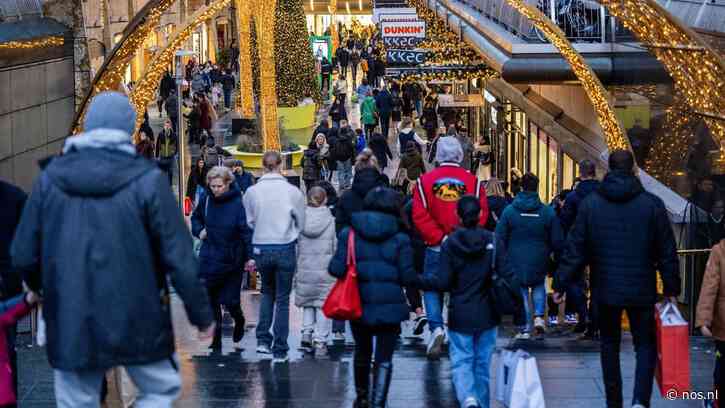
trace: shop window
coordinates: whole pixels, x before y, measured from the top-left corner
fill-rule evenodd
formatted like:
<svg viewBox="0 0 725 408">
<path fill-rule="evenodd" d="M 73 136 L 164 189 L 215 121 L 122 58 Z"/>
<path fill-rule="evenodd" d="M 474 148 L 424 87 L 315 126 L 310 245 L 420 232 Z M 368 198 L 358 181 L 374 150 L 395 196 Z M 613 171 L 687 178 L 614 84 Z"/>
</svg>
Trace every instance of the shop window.
<svg viewBox="0 0 725 408">
<path fill-rule="evenodd" d="M 558 176 L 558 144 L 554 138 L 548 138 L 549 146 L 549 159 L 548 166 L 547 189 L 548 194 L 545 203 L 550 202 L 556 194 L 558 194 L 559 189 Z"/>
<path fill-rule="evenodd" d="M 547 181 L 547 168 L 549 153 L 547 143 L 548 136 L 543 131 L 539 130 L 538 135 L 538 153 L 539 157 L 538 162 L 538 169 L 536 173 L 539 179 L 539 193 L 542 202 L 547 202 L 548 193 L 546 179 Z"/>
<path fill-rule="evenodd" d="M 562 168 L 562 189 L 571 189 L 573 185 L 575 176 L 575 162 L 568 154 L 564 153 L 562 155 L 563 159 Z"/>
</svg>

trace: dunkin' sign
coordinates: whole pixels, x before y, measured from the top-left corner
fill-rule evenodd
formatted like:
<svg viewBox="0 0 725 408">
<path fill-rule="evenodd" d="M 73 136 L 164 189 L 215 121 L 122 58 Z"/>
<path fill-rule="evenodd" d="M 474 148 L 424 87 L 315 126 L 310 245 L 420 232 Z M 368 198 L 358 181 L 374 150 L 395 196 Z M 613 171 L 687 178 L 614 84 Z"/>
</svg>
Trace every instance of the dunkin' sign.
<svg viewBox="0 0 725 408">
<path fill-rule="evenodd" d="M 381 23 L 382 38 L 391 37 L 406 37 L 425 38 L 426 29 L 426 25 L 424 21 L 385 21 Z"/>
</svg>

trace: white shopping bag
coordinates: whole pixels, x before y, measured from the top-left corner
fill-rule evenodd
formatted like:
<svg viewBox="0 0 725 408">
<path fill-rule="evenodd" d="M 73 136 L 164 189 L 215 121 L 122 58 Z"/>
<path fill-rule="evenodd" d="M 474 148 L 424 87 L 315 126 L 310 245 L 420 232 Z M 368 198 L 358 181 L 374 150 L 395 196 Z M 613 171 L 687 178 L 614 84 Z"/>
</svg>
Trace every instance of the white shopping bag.
<svg viewBox="0 0 725 408">
<path fill-rule="evenodd" d="M 116 389 L 120 395 L 118 395 L 123 408 L 127 408 L 132 407 L 135 402 L 138 392 L 136 387 L 124 367 L 117 367 L 112 370 L 112 374 Z"/>
<path fill-rule="evenodd" d="M 43 316 L 42 310 L 42 306 L 38 306 L 37 313 L 36 344 L 41 347 L 46 345 L 46 325 Z"/>
<path fill-rule="evenodd" d="M 537 366 L 536 359 L 523 350 L 511 351 L 506 350 L 501 353 L 501 359 L 499 366 L 496 390 L 496 399 L 500 401 L 509 408 L 545 408 L 545 403 L 542 386 Z"/>
</svg>

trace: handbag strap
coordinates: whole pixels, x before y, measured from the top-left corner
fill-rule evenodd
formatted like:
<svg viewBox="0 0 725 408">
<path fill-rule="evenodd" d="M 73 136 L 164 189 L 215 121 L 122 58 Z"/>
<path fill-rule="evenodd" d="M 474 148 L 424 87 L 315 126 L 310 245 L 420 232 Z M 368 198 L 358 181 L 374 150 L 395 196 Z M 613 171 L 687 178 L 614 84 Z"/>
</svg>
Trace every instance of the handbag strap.
<svg viewBox="0 0 725 408">
<path fill-rule="evenodd" d="M 347 259 L 347 266 L 356 266 L 355 242 L 354 235 L 354 230 L 350 228 L 348 236 Z"/>
</svg>

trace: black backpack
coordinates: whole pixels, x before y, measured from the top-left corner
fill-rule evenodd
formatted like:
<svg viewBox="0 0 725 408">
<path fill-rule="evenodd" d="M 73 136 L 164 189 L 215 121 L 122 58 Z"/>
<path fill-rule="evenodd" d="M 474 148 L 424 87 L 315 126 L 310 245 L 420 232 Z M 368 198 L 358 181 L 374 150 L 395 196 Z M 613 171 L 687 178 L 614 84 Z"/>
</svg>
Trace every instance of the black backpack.
<svg viewBox="0 0 725 408">
<path fill-rule="evenodd" d="M 331 145 L 331 154 L 333 159 L 337 161 L 345 161 L 353 157 L 354 151 L 353 141 L 348 134 L 343 133 L 344 131 L 340 130 L 340 132 L 333 142 L 335 143 Z"/>
</svg>

